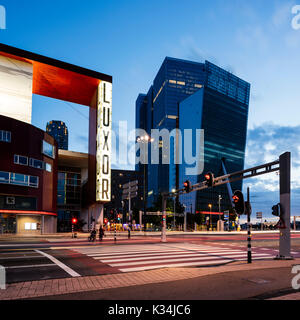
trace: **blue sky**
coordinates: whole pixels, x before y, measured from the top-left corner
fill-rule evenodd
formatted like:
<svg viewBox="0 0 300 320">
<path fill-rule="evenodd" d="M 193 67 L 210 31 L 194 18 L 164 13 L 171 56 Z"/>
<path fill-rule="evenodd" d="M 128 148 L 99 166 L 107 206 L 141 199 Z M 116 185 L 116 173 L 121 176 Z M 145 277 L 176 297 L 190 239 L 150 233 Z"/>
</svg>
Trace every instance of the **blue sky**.
<svg viewBox="0 0 300 320">
<path fill-rule="evenodd" d="M 146 93 L 165 56 L 169 56 L 197 61 L 208 59 L 251 83 L 252 87 L 249 120 L 249 130 L 246 166 L 258 164 L 276 159 L 280 153 L 293 149 L 293 208 L 300 217 L 300 202 L 297 197 L 297 192 L 300 187 L 300 141 L 299 137 L 300 111 L 299 71 L 300 67 L 300 30 L 294 30 L 291 25 L 293 16 L 291 10 L 294 5 L 300 4 L 300 0 L 214 0 L 158 1 L 114 0 L 106 1 L 98 0 L 80 1 L 58 0 L 46 1 L 0 0 L 0 5 L 5 6 L 7 14 L 7 30 L 0 30 L 0 42 L 65 61 L 114 76 L 113 99 L 114 114 L 113 119 L 115 125 L 122 120 L 128 121 L 130 130 L 134 128 L 135 114 L 135 101 L 139 92 Z M 88 108 L 35 96 L 33 107 L 33 124 L 44 129 L 48 120 L 63 120 L 68 124 L 70 135 L 70 148 L 79 151 L 87 151 Z M 256 195 L 254 210 L 263 211 L 269 214 L 274 201 L 278 201 L 277 184 L 273 176 L 266 177 L 250 182 L 260 193 Z M 289 133 L 286 139 L 282 132 Z"/>
</svg>

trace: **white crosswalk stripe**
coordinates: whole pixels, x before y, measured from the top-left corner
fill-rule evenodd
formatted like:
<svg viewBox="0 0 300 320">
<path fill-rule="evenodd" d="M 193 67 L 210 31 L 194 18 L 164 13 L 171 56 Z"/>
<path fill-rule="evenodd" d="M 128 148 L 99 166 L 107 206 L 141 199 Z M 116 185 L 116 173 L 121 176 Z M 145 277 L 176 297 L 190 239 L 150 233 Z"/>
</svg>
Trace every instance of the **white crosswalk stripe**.
<svg viewBox="0 0 300 320">
<path fill-rule="evenodd" d="M 235 261 L 247 260 L 247 248 L 233 248 L 221 246 L 203 245 L 199 245 L 188 243 L 176 244 L 172 244 L 141 245 L 125 245 L 121 247 L 117 247 L 111 246 L 107 247 L 79 248 L 74 249 L 75 251 L 85 255 L 111 267 L 117 269 L 121 272 L 130 272 L 155 269 L 164 268 L 169 268 L 190 267 L 220 265 Z M 253 260 L 264 259 L 274 259 L 274 252 L 253 252 L 252 257 Z"/>
</svg>

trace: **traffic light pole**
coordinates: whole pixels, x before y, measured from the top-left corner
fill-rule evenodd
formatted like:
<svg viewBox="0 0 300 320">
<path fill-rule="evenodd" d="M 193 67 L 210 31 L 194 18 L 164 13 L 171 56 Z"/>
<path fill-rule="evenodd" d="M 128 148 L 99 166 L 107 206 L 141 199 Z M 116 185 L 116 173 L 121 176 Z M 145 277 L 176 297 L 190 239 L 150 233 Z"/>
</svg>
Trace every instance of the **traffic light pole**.
<svg viewBox="0 0 300 320">
<path fill-rule="evenodd" d="M 279 160 L 280 166 L 280 202 L 283 212 L 283 216 L 285 227 L 284 229 L 280 229 L 279 254 L 275 259 L 282 260 L 289 260 L 293 259 L 291 255 L 290 220 L 290 206 L 291 198 L 290 194 L 291 190 L 291 154 L 288 152 L 280 156 Z"/>
<path fill-rule="evenodd" d="M 250 189 L 248 186 L 247 191 L 247 204 L 246 208 L 247 214 L 247 224 L 248 242 L 248 248 L 247 252 L 248 260 L 248 264 L 251 264 L 252 262 L 252 255 L 251 238 L 251 213 L 250 196 Z"/>
<path fill-rule="evenodd" d="M 166 212 L 167 200 L 167 196 L 163 194 L 162 197 L 162 210 L 163 214 L 162 219 L 162 227 L 161 242 L 165 243 L 167 242 L 166 231 Z"/>
</svg>

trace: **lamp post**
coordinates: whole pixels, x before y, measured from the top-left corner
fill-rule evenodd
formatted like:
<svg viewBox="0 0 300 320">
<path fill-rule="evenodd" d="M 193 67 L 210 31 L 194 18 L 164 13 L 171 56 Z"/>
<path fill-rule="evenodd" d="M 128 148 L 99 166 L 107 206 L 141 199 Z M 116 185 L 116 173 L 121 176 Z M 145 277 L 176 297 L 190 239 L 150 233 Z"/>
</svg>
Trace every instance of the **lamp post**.
<svg viewBox="0 0 300 320">
<path fill-rule="evenodd" d="M 210 212 L 210 228 L 212 232 L 212 204 L 207 205 L 209 206 Z"/>
<path fill-rule="evenodd" d="M 173 200 L 174 198 L 174 231 L 177 231 L 175 230 L 176 228 L 176 197 L 174 196 Z M 172 193 L 174 193 L 175 195 L 176 191 L 175 188 L 174 190 L 173 188 Z"/>
</svg>

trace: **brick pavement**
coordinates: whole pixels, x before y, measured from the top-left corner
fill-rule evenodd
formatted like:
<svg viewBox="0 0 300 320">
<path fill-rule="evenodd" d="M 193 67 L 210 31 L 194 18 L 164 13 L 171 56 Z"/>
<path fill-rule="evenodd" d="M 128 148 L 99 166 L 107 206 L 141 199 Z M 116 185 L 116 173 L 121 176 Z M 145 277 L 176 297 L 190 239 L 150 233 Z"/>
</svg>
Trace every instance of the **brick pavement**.
<svg viewBox="0 0 300 320">
<path fill-rule="evenodd" d="M 161 283 L 179 280 L 190 279 L 215 274 L 236 271 L 267 269 L 278 268 L 291 267 L 300 264 L 300 259 L 289 261 L 256 261 L 249 265 L 245 262 L 237 262 L 222 266 L 205 268 L 179 268 L 159 269 L 155 270 L 130 273 L 125 273 L 105 275 L 82 277 L 58 279 L 53 279 L 38 281 L 24 282 L 8 285 L 6 290 L 0 290 L 0 300 L 14 300 L 35 298 L 82 292 L 102 290 L 116 288 L 126 287 L 156 283 Z M 289 296 L 293 299 L 300 299 L 300 294 L 296 293 Z M 283 299 L 289 300 L 288 296 Z M 281 299 L 276 297 L 276 300 Z"/>
</svg>

